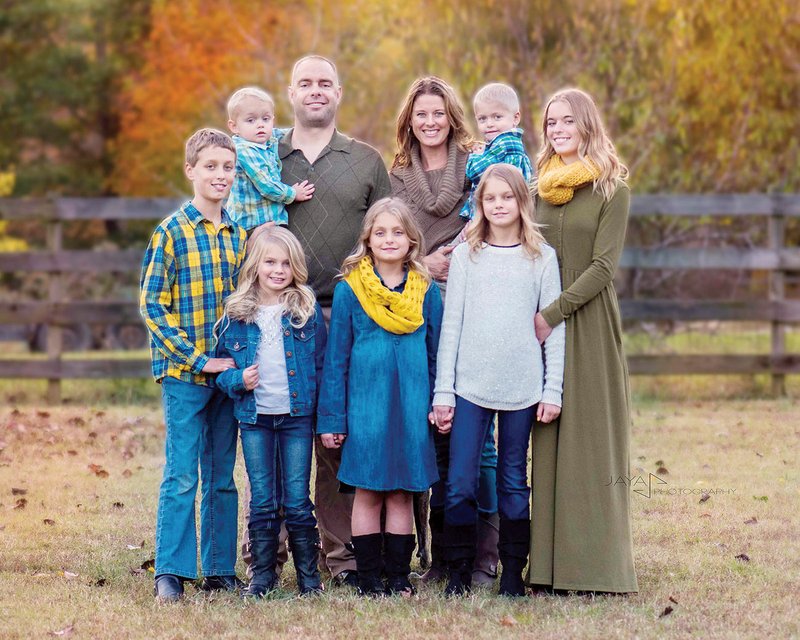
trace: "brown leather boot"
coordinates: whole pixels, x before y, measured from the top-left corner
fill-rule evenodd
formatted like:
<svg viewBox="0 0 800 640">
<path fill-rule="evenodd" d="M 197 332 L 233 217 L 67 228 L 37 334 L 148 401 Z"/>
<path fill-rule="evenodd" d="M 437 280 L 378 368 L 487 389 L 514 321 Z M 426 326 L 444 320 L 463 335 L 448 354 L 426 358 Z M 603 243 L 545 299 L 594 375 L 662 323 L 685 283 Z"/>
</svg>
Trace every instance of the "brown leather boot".
<svg viewBox="0 0 800 640">
<path fill-rule="evenodd" d="M 477 551 L 472 576 L 472 586 L 492 588 L 498 574 L 498 564 L 499 560 L 498 553 L 499 527 L 500 522 L 498 513 L 487 514 L 479 512 L 477 534 Z"/>
</svg>

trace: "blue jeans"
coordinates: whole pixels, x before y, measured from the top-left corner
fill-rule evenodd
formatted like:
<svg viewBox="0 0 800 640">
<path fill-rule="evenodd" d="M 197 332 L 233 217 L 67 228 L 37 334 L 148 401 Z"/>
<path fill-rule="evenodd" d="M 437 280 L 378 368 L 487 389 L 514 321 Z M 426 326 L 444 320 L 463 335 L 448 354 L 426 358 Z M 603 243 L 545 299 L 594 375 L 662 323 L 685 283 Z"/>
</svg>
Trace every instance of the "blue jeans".
<svg viewBox="0 0 800 640">
<path fill-rule="evenodd" d="M 251 487 L 249 531 L 270 529 L 277 534 L 280 527 L 282 509 L 288 531 L 317 526 L 310 495 L 310 477 L 314 434 L 312 416 L 268 415 L 258 414 L 256 424 L 240 423 L 243 454 Z"/>
<path fill-rule="evenodd" d="M 497 494 L 498 510 L 501 518 L 516 520 L 529 518 L 530 510 L 529 501 L 530 489 L 527 483 L 527 454 L 532 426 L 536 413 L 536 405 L 515 411 L 496 411 L 481 407 L 457 396 L 453 426 L 451 434 L 449 466 L 446 486 L 445 519 L 447 523 L 456 526 L 476 523 L 479 492 L 480 457 L 487 436 L 492 430 L 494 415 L 498 414 L 498 445 Z"/>
<path fill-rule="evenodd" d="M 233 478 L 237 443 L 237 429 L 232 408 L 232 401 L 218 390 L 168 377 L 162 380 L 162 396 L 166 428 L 165 463 L 159 497 L 156 532 L 156 575 L 171 574 L 190 579 L 197 578 L 197 548 L 195 510 L 199 461 L 201 488 L 201 561 L 203 574 L 207 576 L 235 575 L 237 540 L 238 494 Z"/>
<path fill-rule="evenodd" d="M 477 499 L 478 509 L 481 513 L 490 514 L 496 513 L 498 509 L 497 500 L 497 485 L 496 474 L 498 457 L 494 436 L 494 426 L 492 422 L 489 427 L 483 447 L 480 454 L 480 461 L 479 482 Z M 440 479 L 431 487 L 430 508 L 445 508 L 446 482 L 448 474 L 450 451 L 450 434 L 444 435 L 434 432 L 434 441 L 436 452 L 436 461 Z"/>
</svg>

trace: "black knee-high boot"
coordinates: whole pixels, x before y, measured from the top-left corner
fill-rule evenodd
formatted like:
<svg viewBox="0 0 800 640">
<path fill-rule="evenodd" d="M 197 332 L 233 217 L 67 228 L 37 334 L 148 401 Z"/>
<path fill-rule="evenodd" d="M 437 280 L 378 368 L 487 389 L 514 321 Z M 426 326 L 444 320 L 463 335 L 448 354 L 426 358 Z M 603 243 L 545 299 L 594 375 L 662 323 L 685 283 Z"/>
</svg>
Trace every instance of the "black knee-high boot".
<svg viewBox="0 0 800 640">
<path fill-rule="evenodd" d="M 376 533 L 351 537 L 358 575 L 359 587 L 359 594 L 363 596 L 371 596 L 376 597 L 385 595 L 385 589 L 382 578 L 383 566 L 383 533 Z"/>
<path fill-rule="evenodd" d="M 249 530 L 251 557 L 252 578 L 246 590 L 243 594 L 244 597 L 263 597 L 268 593 L 276 588 L 277 582 L 276 566 L 277 562 L 278 532 L 266 529 Z"/>
<path fill-rule="evenodd" d="M 464 594 L 470 592 L 471 588 L 472 574 L 476 553 L 476 533 L 477 527 L 476 523 L 465 525 L 451 525 L 445 521 L 444 530 L 444 553 L 449 576 L 448 583 L 445 589 L 445 595 L 451 596 Z"/>
<path fill-rule="evenodd" d="M 386 532 L 385 537 L 385 569 L 387 581 L 387 591 L 391 594 L 406 593 L 410 595 L 414 593 L 414 589 L 409 579 L 411 559 L 414 551 L 416 541 L 414 534 L 404 535 Z"/>
<path fill-rule="evenodd" d="M 444 579 L 447 573 L 444 557 L 443 537 L 444 517 L 444 507 L 431 507 L 429 514 L 429 525 L 431 537 L 431 564 L 427 571 L 422 575 L 421 580 L 424 583 L 435 582 Z"/>
<path fill-rule="evenodd" d="M 289 541 L 296 571 L 299 594 L 303 595 L 323 592 L 323 588 L 318 567 L 318 561 L 320 545 L 319 533 L 316 527 L 308 526 L 300 529 L 289 531 Z"/>
<path fill-rule="evenodd" d="M 530 540 L 530 520 L 526 519 L 514 520 L 509 520 L 501 518 L 498 549 L 502 570 L 500 581 L 499 594 L 514 597 L 525 596 L 525 587 L 522 574 L 528 560 Z"/>
</svg>

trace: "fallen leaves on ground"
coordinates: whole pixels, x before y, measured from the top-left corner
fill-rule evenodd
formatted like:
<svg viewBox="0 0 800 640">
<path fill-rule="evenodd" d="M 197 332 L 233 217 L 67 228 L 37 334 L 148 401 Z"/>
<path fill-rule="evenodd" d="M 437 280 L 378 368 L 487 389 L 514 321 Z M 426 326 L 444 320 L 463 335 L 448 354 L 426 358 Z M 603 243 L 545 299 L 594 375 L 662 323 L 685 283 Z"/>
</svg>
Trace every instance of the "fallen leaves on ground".
<svg viewBox="0 0 800 640">
<path fill-rule="evenodd" d="M 25 489 L 12 487 L 11 491 L 13 496 L 14 495 L 23 495 L 27 494 L 27 490 Z"/>
<path fill-rule="evenodd" d="M 53 526 L 56 524 L 55 520 L 49 518 L 45 518 L 44 520 L 43 518 L 43 524 L 51 526 Z"/>
<path fill-rule="evenodd" d="M 673 607 L 669 606 L 667 606 L 661 613 L 658 618 L 662 618 L 669 615 L 674 611 Z"/>
<path fill-rule="evenodd" d="M 100 465 L 91 462 L 88 466 L 89 470 L 93 472 L 96 476 L 101 478 L 105 478 L 109 477 L 109 473 Z"/>
<path fill-rule="evenodd" d="M 705 492 L 698 502 L 703 503 L 710 499 L 710 494 Z"/>
<path fill-rule="evenodd" d="M 753 517 L 749 519 L 744 521 L 744 524 L 749 525 L 757 524 L 758 522 L 757 518 L 754 515 Z"/>
<path fill-rule="evenodd" d="M 140 565 L 140 567 L 134 567 L 129 570 L 132 575 L 141 575 L 148 572 L 153 573 L 155 572 L 155 559 L 153 558 L 148 560 L 147 560 Z"/>
<path fill-rule="evenodd" d="M 508 615 L 501 618 L 500 623 L 503 626 L 508 627 L 512 627 L 516 625 L 517 621 L 512 617 Z"/>
<path fill-rule="evenodd" d="M 48 635 L 52 636 L 61 637 L 66 637 L 71 635 L 74 629 L 74 625 L 70 625 L 60 630 L 50 631 Z"/>
<path fill-rule="evenodd" d="M 747 554 L 743 553 L 740 554 L 736 556 L 735 555 L 735 559 L 741 562 L 748 563 L 750 562 L 750 558 Z"/>
<path fill-rule="evenodd" d="M 26 498 L 19 498 L 16 502 L 14 507 L 12 508 L 15 509 L 23 509 L 27 506 L 27 502 L 28 502 Z"/>
</svg>

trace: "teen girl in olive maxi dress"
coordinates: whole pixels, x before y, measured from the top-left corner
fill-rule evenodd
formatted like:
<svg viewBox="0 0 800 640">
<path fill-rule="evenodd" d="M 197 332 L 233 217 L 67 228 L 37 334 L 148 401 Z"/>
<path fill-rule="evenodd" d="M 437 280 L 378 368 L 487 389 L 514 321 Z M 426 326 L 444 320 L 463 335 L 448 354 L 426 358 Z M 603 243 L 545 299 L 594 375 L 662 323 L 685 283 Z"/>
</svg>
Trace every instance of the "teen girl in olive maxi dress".
<svg viewBox="0 0 800 640">
<path fill-rule="evenodd" d="M 566 349 L 562 414 L 554 424 L 536 423 L 533 436 L 532 533 L 528 581 L 531 585 L 570 590 L 625 593 L 638 591 L 633 559 L 630 520 L 630 488 L 612 480 L 629 476 L 630 402 L 627 366 L 621 343 L 621 322 L 613 278 L 624 243 L 629 205 L 629 189 L 623 180 L 627 173 L 605 131 L 594 103 L 585 92 L 569 88 L 552 96 L 544 112 L 542 149 L 537 159 L 536 216 L 546 240 L 557 252 L 563 291 L 556 301 L 535 315 L 536 333 L 541 342 L 560 321 L 566 320 Z"/>
</svg>

